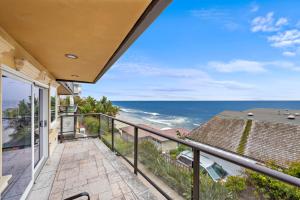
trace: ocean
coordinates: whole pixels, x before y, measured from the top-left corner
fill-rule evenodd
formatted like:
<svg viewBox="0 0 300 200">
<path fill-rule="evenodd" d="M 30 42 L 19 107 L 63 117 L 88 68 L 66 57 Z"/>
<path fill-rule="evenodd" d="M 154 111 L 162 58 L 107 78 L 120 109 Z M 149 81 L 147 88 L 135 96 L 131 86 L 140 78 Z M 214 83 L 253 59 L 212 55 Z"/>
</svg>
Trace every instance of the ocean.
<svg viewBox="0 0 300 200">
<path fill-rule="evenodd" d="M 240 111 L 257 108 L 291 109 L 300 110 L 300 101 L 113 101 L 113 104 L 121 108 L 120 115 L 123 119 L 127 117 L 127 121 L 134 119 L 135 123 L 143 123 L 153 125 L 160 128 L 169 128 L 182 127 L 191 130 L 199 126 L 207 121 L 214 116 L 223 111 L 226 110 Z"/>
</svg>

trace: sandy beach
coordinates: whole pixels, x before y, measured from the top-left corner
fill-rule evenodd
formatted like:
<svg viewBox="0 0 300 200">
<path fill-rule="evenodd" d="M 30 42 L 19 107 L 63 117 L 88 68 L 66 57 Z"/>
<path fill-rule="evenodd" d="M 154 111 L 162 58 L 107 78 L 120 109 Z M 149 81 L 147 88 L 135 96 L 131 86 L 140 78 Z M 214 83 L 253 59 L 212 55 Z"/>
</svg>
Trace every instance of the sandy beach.
<svg viewBox="0 0 300 200">
<path fill-rule="evenodd" d="M 162 124 L 152 122 L 141 119 L 133 116 L 125 112 L 121 111 L 120 111 L 116 117 L 117 118 L 131 123 L 138 124 L 145 124 L 158 129 L 166 128 L 168 127 Z M 118 122 L 115 122 L 115 126 L 118 128 L 121 128 L 127 126 L 126 124 Z"/>
</svg>

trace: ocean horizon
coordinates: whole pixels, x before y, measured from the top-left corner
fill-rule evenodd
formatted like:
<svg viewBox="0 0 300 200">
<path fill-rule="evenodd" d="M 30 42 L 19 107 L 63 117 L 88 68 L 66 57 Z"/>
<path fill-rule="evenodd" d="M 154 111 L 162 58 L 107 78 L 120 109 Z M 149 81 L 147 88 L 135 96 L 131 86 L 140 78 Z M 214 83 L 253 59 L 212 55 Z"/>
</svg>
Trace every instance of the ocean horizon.
<svg viewBox="0 0 300 200">
<path fill-rule="evenodd" d="M 258 108 L 286 109 L 289 110 L 300 110 L 300 101 L 113 101 L 113 104 L 120 107 L 120 117 L 128 121 L 132 121 L 135 123 L 145 123 L 160 128 L 185 128 L 191 130 L 199 126 L 218 114 L 226 110 L 241 111 Z"/>
</svg>

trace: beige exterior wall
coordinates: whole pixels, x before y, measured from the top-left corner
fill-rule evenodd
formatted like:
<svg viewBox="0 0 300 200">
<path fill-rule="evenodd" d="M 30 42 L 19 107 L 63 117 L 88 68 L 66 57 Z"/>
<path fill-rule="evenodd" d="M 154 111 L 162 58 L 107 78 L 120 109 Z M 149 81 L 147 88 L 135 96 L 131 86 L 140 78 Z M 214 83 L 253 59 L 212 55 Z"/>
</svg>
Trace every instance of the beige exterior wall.
<svg viewBox="0 0 300 200">
<path fill-rule="evenodd" d="M 32 80 L 41 83 L 50 87 L 51 86 L 57 88 L 59 85 L 55 80 L 51 74 L 40 64 L 25 50 L 12 38 L 0 27 L 0 64 L 22 74 Z M 58 135 L 57 126 L 58 123 L 49 124 L 49 154 L 50 156 L 54 149 L 57 144 L 57 139 Z M 4 189 L 7 183 L 7 177 L 2 177 L 2 120 L 0 121 L 0 182 L 0 192 Z M 0 80 L 0 114 L 1 120 L 2 118 L 2 84 Z M 49 110 L 50 108 L 50 88 L 49 90 Z M 2 70 L 0 67 L 0 77 L 2 77 Z M 50 122 L 50 111 L 48 121 Z"/>
<path fill-rule="evenodd" d="M 177 147 L 177 143 L 170 140 L 168 140 L 161 143 L 162 152 L 168 152 L 173 149 L 176 149 Z"/>
<path fill-rule="evenodd" d="M 142 140 L 148 140 L 154 143 L 157 147 L 159 149 L 163 152 L 168 152 L 173 149 L 176 149 L 178 145 L 176 142 L 169 140 L 163 141 L 159 141 L 155 140 L 150 137 L 146 137 L 142 138 L 139 137 L 138 139 L 141 141 Z M 124 131 L 122 131 L 121 134 L 122 139 L 126 141 L 134 142 L 134 137 L 130 134 Z"/>
</svg>

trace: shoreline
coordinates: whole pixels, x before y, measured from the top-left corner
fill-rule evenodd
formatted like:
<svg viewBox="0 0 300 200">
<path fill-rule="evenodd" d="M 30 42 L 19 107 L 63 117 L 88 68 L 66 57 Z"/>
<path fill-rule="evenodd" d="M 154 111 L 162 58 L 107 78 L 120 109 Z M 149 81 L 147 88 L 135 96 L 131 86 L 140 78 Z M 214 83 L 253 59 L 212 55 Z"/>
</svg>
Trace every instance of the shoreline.
<svg viewBox="0 0 300 200">
<path fill-rule="evenodd" d="M 116 118 L 119 119 L 130 122 L 130 123 L 137 124 L 145 124 L 157 129 L 168 128 L 172 128 L 165 125 L 160 125 L 159 123 L 149 122 L 145 120 L 135 117 L 130 114 L 127 113 L 123 111 L 121 111 L 117 114 Z M 119 127 L 117 128 L 121 128 L 125 126 L 128 126 L 123 123 L 118 123 L 115 125 Z"/>
</svg>

